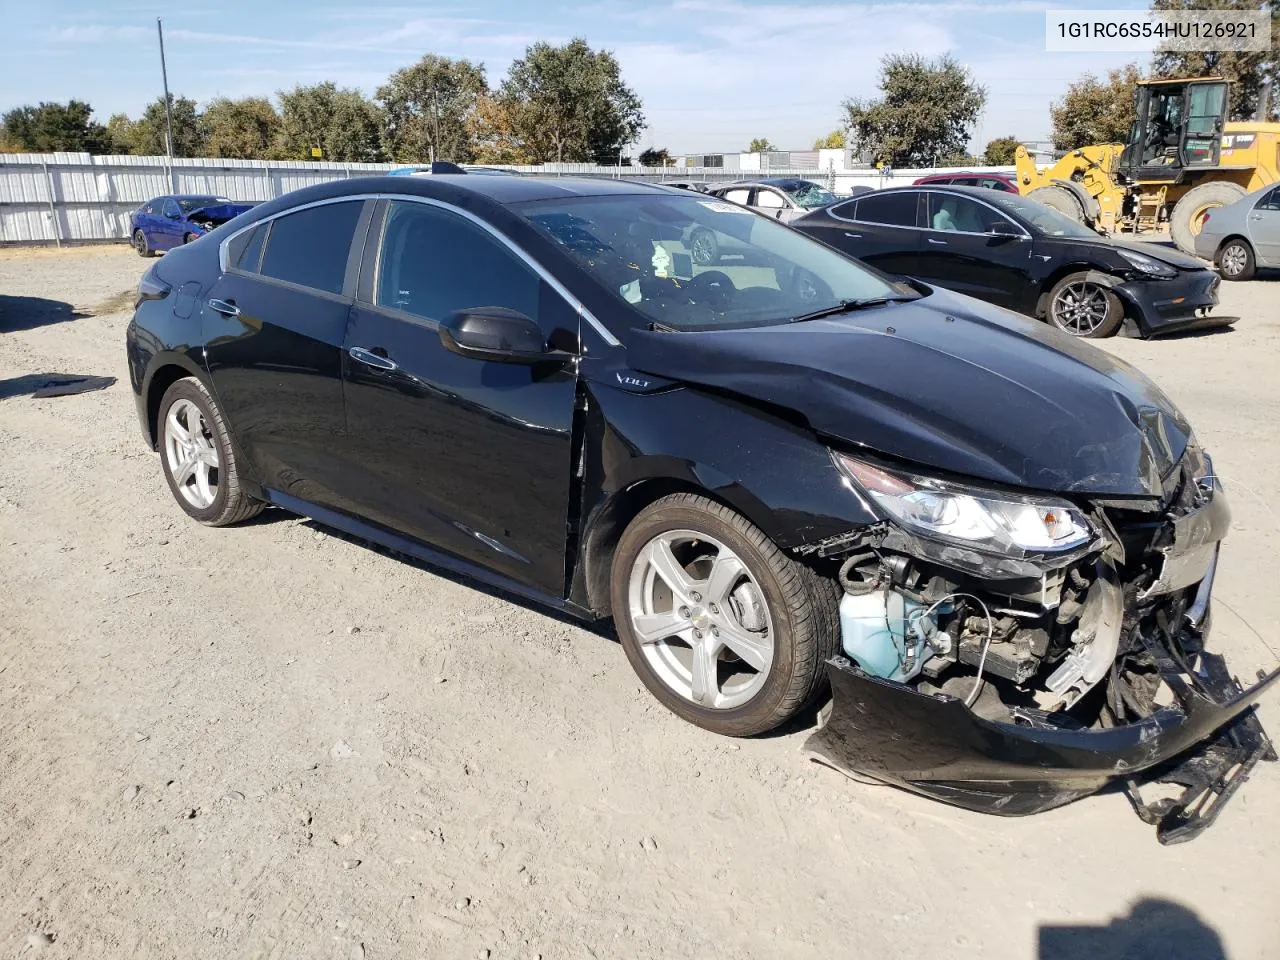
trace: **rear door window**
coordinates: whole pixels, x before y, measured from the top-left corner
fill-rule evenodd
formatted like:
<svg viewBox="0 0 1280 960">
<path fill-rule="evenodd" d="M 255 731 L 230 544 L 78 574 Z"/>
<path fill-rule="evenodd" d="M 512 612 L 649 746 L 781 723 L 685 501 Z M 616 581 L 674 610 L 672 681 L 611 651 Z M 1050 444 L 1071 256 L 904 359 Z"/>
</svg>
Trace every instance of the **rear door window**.
<svg viewBox="0 0 1280 960">
<path fill-rule="evenodd" d="M 857 219 L 864 222 L 903 227 L 917 227 L 917 218 L 918 194 L 914 192 L 885 192 L 861 196 L 857 202 Z"/>
<path fill-rule="evenodd" d="M 363 207 L 363 201 L 347 201 L 317 206 L 279 217 L 272 221 L 270 233 L 261 262 L 261 273 L 265 276 L 333 294 L 342 294 L 354 231 Z"/>
<path fill-rule="evenodd" d="M 1262 195 L 1254 207 L 1260 210 L 1280 210 L 1280 187 L 1276 187 L 1269 192 Z"/>
</svg>

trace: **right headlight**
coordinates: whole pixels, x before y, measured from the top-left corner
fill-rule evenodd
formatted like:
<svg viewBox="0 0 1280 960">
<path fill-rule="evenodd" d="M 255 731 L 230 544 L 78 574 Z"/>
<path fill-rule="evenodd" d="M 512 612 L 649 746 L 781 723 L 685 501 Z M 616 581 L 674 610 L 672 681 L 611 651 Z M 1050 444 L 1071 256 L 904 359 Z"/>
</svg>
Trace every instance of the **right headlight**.
<svg viewBox="0 0 1280 960">
<path fill-rule="evenodd" d="M 892 519 L 910 532 L 932 539 L 962 543 L 974 548 L 1013 557 L 1066 551 L 1092 541 L 1096 536 L 1085 516 L 1071 504 L 1053 499 L 1003 493 L 949 483 L 919 475 L 894 472 L 836 452 L 835 458 L 852 482 Z"/>
</svg>

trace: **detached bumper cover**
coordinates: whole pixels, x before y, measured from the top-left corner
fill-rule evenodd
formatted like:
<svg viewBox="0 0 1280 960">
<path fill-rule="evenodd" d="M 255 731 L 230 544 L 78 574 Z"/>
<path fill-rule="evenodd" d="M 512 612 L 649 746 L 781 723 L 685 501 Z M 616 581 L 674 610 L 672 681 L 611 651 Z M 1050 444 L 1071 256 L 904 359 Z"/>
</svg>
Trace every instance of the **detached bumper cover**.
<svg viewBox="0 0 1280 960">
<path fill-rule="evenodd" d="M 1199 326 L 1218 326 L 1233 323 L 1238 317 L 1216 315 L 1210 312 L 1218 303 L 1219 276 L 1212 270 L 1179 271 L 1178 277 L 1168 280 L 1133 280 L 1114 286 L 1115 291 L 1133 307 L 1140 316 L 1140 324 L 1145 333 L 1152 334 Z"/>
<path fill-rule="evenodd" d="M 1044 716 L 1029 710 L 1019 718 L 1027 725 L 987 721 L 973 713 L 959 699 L 922 694 L 906 686 L 868 676 L 842 656 L 827 662 L 834 703 L 828 722 L 805 745 L 818 759 L 838 769 L 860 773 L 971 810 L 1009 816 L 1043 812 L 1088 795 L 1119 779 L 1136 790 L 1142 772 L 1161 768 L 1152 779 L 1183 783 L 1188 793 L 1172 806 L 1141 807 L 1153 822 L 1160 822 L 1162 843 L 1188 839 L 1210 824 L 1218 809 L 1192 805 L 1228 797 L 1260 759 L 1274 759 L 1274 751 L 1251 709 L 1263 692 L 1280 680 L 1278 669 L 1245 692 L 1231 679 L 1220 657 L 1204 653 L 1195 686 L 1183 689 L 1182 709 L 1167 708 L 1139 722 L 1103 729 L 1072 730 L 1050 725 Z M 1208 785 L 1189 798 L 1188 794 L 1208 779 Z M 1189 763 L 1202 769 L 1177 773 Z"/>
</svg>

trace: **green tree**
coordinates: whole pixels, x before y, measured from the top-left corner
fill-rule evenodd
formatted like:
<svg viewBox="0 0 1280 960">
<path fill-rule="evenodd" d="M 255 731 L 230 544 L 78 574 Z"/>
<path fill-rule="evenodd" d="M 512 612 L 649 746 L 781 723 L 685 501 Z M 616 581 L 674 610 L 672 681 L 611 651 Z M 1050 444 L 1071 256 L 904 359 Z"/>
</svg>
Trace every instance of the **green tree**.
<svg viewBox="0 0 1280 960">
<path fill-rule="evenodd" d="M 971 131 L 986 102 L 986 89 L 974 81 L 969 71 L 948 55 L 932 61 L 915 54 L 886 56 L 881 62 L 880 98 L 872 100 L 850 99 L 844 103 L 845 125 L 855 149 L 872 155 L 873 159 L 901 167 L 929 165 L 937 158 L 965 152 Z"/>
<path fill-rule="evenodd" d="M 138 123 L 123 113 L 117 113 L 110 117 L 106 126 L 106 152 L 115 155 L 124 155 L 137 153 L 138 135 Z"/>
<path fill-rule="evenodd" d="M 3 115 L 1 131 L 5 142 L 27 152 L 78 152 L 101 153 L 107 145 L 106 128 L 92 120 L 92 109 L 88 103 L 72 99 L 66 103 L 43 102 L 36 106 L 22 106 L 9 111 Z"/>
<path fill-rule="evenodd" d="M 645 124 L 640 98 L 623 82 L 618 62 L 610 51 L 593 51 L 584 39 L 578 38 L 558 47 L 540 41 L 527 48 L 525 56 L 512 64 L 499 92 L 512 137 L 534 161 L 567 162 L 582 161 L 615 162 L 623 147 L 634 140 Z"/>
<path fill-rule="evenodd" d="M 1275 0 L 1261 3 L 1257 0 L 1154 0 L 1151 6 L 1152 11 L 1247 11 L 1270 10 L 1272 42 L 1269 50 L 1253 52 L 1217 51 L 1158 51 L 1153 62 L 1153 74 L 1168 78 L 1188 78 L 1204 76 L 1220 76 L 1231 82 L 1230 119 L 1239 120 L 1254 119 L 1263 82 L 1273 81 L 1273 95 L 1269 112 L 1270 117 L 1280 116 L 1275 86 L 1280 86 L 1280 3 Z"/>
<path fill-rule="evenodd" d="M 1005 136 L 992 139 L 986 145 L 983 157 L 983 164 L 991 166 L 1006 166 L 1014 164 L 1016 152 L 1019 142 L 1015 136 Z"/>
<path fill-rule="evenodd" d="M 313 149 L 319 149 L 323 160 L 347 162 L 378 162 L 384 155 L 381 146 L 382 117 L 379 108 L 354 89 L 339 89 L 332 81 L 308 86 L 297 86 L 293 90 L 280 92 L 281 123 L 277 147 L 279 156 L 291 159 L 310 159 L 314 157 Z"/>
<path fill-rule="evenodd" d="M 969 167 L 979 165 L 979 159 L 967 151 L 961 151 L 940 156 L 937 161 L 937 165 L 941 167 L 950 167 L 954 168 Z"/>
<path fill-rule="evenodd" d="M 817 150 L 826 149 L 843 149 L 846 145 L 846 135 L 844 129 L 836 129 L 821 137 L 817 138 L 814 142 L 813 149 Z"/>
<path fill-rule="evenodd" d="M 206 155 L 219 158 L 268 159 L 273 157 L 280 126 L 280 117 L 268 99 L 261 97 L 248 97 L 237 100 L 219 98 L 211 101 L 199 117 L 199 125 Z"/>
<path fill-rule="evenodd" d="M 472 134 L 475 114 L 480 101 L 489 91 L 483 65 L 427 53 L 418 63 L 394 72 L 375 95 L 383 110 L 385 126 L 383 135 L 386 152 L 395 160 L 421 162 L 432 158 L 459 162 L 472 159 L 475 154 Z"/>
<path fill-rule="evenodd" d="M 651 148 L 642 152 L 638 157 L 638 161 L 641 166 L 659 166 L 663 167 L 672 165 L 673 162 L 666 148 Z"/>
<path fill-rule="evenodd" d="M 195 100 L 170 94 L 173 132 L 173 155 L 177 157 L 197 157 L 203 155 L 203 144 Z M 162 95 L 150 103 L 132 129 L 131 135 L 134 148 L 132 152 L 143 155 L 158 156 L 166 154 L 166 125 L 165 102 Z"/>
<path fill-rule="evenodd" d="M 748 145 L 746 153 L 758 153 L 773 152 L 778 149 L 766 138 L 753 138 Z"/>
<path fill-rule="evenodd" d="M 1137 64 L 1131 64 L 1110 72 L 1105 82 L 1090 74 L 1085 74 L 1069 86 L 1063 98 L 1051 105 L 1052 137 L 1055 149 L 1072 150 L 1088 145 L 1126 142 L 1134 119 L 1133 103 L 1135 86 L 1142 76 Z"/>
</svg>

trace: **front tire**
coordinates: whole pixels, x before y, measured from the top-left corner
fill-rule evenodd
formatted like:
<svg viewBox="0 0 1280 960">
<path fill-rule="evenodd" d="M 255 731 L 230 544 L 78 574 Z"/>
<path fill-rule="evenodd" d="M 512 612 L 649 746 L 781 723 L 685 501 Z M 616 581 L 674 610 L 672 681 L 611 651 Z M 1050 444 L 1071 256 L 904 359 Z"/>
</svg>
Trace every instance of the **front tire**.
<svg viewBox="0 0 1280 960">
<path fill-rule="evenodd" d="M 1079 272 L 1065 276 L 1051 289 L 1048 300 L 1047 320 L 1056 328 L 1074 337 L 1098 339 L 1111 336 L 1120 328 L 1124 316 L 1123 305 L 1117 295 L 1107 287 L 1089 278 L 1089 273 Z"/>
<path fill-rule="evenodd" d="M 193 376 L 176 381 L 165 393 L 160 405 L 158 436 L 163 470 L 171 491 L 181 508 L 194 519 L 209 526 L 224 526 L 241 522 L 261 512 L 265 505 L 247 495 L 241 483 L 239 465 L 225 423 L 216 403 L 202 382 Z"/>
<path fill-rule="evenodd" d="M 695 494 L 675 494 L 654 502 L 635 518 L 620 538 L 612 565 L 611 598 L 617 630 L 630 664 L 650 692 L 669 709 L 689 722 L 723 735 L 742 737 L 773 730 L 815 702 L 825 689 L 825 662 L 839 650 L 838 585 L 784 554 L 760 529 L 726 506 Z"/>
<path fill-rule="evenodd" d="M 1250 243 L 1237 237 L 1229 241 L 1219 249 L 1216 261 L 1220 274 L 1224 279 L 1232 281 L 1245 281 L 1252 280 L 1256 271 L 1256 259 Z"/>
</svg>

